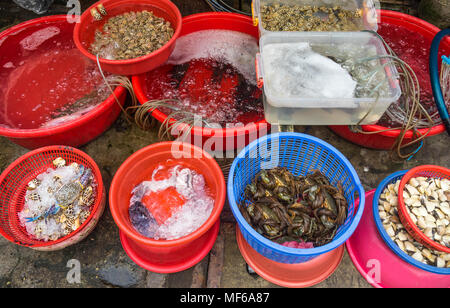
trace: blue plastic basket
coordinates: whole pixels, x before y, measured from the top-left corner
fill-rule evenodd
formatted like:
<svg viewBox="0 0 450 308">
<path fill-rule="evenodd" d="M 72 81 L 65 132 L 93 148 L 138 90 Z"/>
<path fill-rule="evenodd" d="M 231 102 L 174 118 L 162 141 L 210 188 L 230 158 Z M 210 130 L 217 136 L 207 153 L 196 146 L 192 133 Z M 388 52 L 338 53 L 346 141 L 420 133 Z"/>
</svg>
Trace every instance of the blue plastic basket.
<svg viewBox="0 0 450 308">
<path fill-rule="evenodd" d="M 423 270 L 437 274 L 450 275 L 450 268 L 439 268 L 425 264 L 416 260 L 400 249 L 397 244 L 393 241 L 387 233 L 383 226 L 380 216 L 379 217 L 378 202 L 380 196 L 389 184 L 395 183 L 403 178 L 403 176 L 409 171 L 399 171 L 389 176 L 380 183 L 375 193 L 372 206 L 373 210 L 373 214 L 378 231 L 385 242 L 391 249 L 396 255 L 406 262 Z"/>
<path fill-rule="evenodd" d="M 228 198 L 234 216 L 238 223 L 241 233 L 250 246 L 263 256 L 279 263 L 295 264 L 309 261 L 318 256 L 333 250 L 345 243 L 355 230 L 362 216 L 365 200 L 365 193 L 356 172 L 350 163 L 337 149 L 320 139 L 300 133 L 278 133 L 263 137 L 249 144 L 235 159 L 230 170 L 228 181 Z M 298 249 L 285 247 L 266 238 L 260 234 L 250 226 L 239 211 L 238 204 L 244 203 L 244 191 L 246 187 L 255 177 L 261 169 L 270 169 L 278 166 L 285 167 L 297 176 L 312 173 L 318 169 L 327 176 L 333 186 L 340 182 L 349 205 L 347 218 L 343 226 L 339 228 L 333 241 L 327 245 L 310 249 Z M 359 204 L 355 206 L 355 199 L 360 198 Z"/>
</svg>

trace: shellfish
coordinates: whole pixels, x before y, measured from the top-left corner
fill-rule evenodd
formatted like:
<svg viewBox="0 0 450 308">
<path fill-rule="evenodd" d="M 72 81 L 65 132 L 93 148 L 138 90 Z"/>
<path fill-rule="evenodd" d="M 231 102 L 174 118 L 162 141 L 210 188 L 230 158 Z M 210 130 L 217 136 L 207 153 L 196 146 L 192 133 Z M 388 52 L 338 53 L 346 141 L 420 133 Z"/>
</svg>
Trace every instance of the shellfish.
<svg viewBox="0 0 450 308">
<path fill-rule="evenodd" d="M 395 244 L 404 252 L 418 261 L 432 266 L 441 267 L 450 267 L 450 254 L 428 249 L 413 239 L 401 223 L 399 219 L 398 214 L 394 205 L 398 203 L 398 189 L 396 192 L 395 188 L 400 182 L 400 180 L 393 185 L 387 186 L 380 196 L 378 209 L 380 218 L 383 220 L 383 226 Z M 411 210 L 407 205 L 407 210 L 417 223 L 425 227 L 424 232 L 427 236 L 432 237 L 441 233 L 442 240 L 447 239 L 443 234 L 449 232 L 450 228 L 444 227 L 445 221 L 441 220 L 442 227 L 436 227 L 437 223 L 440 219 L 434 207 L 427 206 L 425 201 L 425 210 L 432 208 L 434 212 L 434 215 L 419 216 L 417 217 L 411 212 L 415 208 L 411 206 Z M 430 179 L 424 178 L 416 178 L 408 183 L 415 187 L 419 193 L 427 190 L 420 187 L 429 187 L 431 183 Z M 387 196 L 390 196 L 390 201 L 388 206 L 386 204 Z M 443 186 L 441 182 L 435 187 Z M 428 195 L 432 195 L 431 190 Z M 408 192 L 408 196 L 413 198 L 415 196 L 409 196 Z"/>
<path fill-rule="evenodd" d="M 343 224 L 347 216 L 347 202 L 341 186 L 336 187 L 332 186 L 327 178 L 318 171 L 308 175 L 296 177 L 285 168 L 278 167 L 270 170 L 262 170 L 245 189 L 245 197 L 250 204 L 244 203 L 240 204 L 240 211 L 249 224 L 257 231 L 264 236 L 279 243 L 295 241 L 314 243 L 315 247 L 322 246 L 332 241 L 339 226 Z"/>
</svg>

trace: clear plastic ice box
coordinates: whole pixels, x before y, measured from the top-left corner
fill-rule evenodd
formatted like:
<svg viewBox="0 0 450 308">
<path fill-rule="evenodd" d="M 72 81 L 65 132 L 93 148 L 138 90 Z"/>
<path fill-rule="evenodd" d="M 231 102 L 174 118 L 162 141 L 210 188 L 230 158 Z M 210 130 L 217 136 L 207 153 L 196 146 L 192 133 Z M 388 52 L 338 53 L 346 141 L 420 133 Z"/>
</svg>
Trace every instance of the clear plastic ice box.
<svg viewBox="0 0 450 308">
<path fill-rule="evenodd" d="M 384 78 L 383 84 L 385 88 L 382 95 L 374 95 L 370 97 L 330 98 L 310 98 L 284 94 L 280 96 L 275 94 L 270 85 L 270 79 L 265 75 L 264 62 L 271 59 L 265 59 L 264 48 L 271 44 L 308 42 L 311 47 L 327 51 L 327 57 L 333 58 L 333 51 L 342 55 L 346 47 L 350 52 L 350 56 L 356 59 L 362 59 L 368 56 L 370 52 L 382 57 L 388 55 L 381 40 L 374 33 L 366 32 L 278 32 L 265 35 L 260 38 L 260 53 L 256 56 L 258 84 L 264 89 L 264 98 L 265 118 L 269 123 L 283 125 L 342 125 L 373 124 L 377 122 L 393 102 L 397 101 L 401 95 L 398 73 L 393 62 L 386 58 L 379 59 L 371 61 L 378 67 L 379 78 Z"/>
</svg>

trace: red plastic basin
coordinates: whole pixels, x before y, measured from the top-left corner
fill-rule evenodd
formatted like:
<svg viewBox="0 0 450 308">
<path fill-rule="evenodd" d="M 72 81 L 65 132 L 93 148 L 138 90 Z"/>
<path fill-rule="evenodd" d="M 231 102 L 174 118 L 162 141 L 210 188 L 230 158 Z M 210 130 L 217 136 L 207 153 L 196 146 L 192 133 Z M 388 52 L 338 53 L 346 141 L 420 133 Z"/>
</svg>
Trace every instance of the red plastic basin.
<svg viewBox="0 0 450 308">
<path fill-rule="evenodd" d="M 110 17 L 115 16 L 132 11 L 141 11 L 146 10 L 151 11 L 157 16 L 170 22 L 175 31 L 173 37 L 161 48 L 147 55 L 137 58 L 126 60 L 115 60 L 99 59 L 103 70 L 116 74 L 129 76 L 150 71 L 164 63 L 172 53 L 181 30 L 182 17 L 178 8 L 169 0 L 141 0 L 137 1 L 125 0 L 104 0 L 96 3 L 89 8 L 82 14 L 80 22 L 75 26 L 74 35 L 75 44 L 84 55 L 93 61 L 97 61 L 97 57 L 89 52 L 89 48 L 93 42 L 96 30 L 104 28 L 102 27 Z M 96 21 L 91 14 L 91 10 L 102 3 L 108 14 L 100 21 Z"/>
<path fill-rule="evenodd" d="M 76 119 L 60 125 L 48 128 L 21 128 L 17 125 L 8 125 L 12 123 L 21 123 L 27 126 L 34 121 L 38 124 L 49 112 L 49 108 L 57 108 L 63 106 L 66 102 L 65 98 L 72 97 L 77 90 L 92 87 L 83 77 L 84 69 L 87 62 L 74 46 L 72 39 L 74 24 L 68 23 L 66 15 L 55 15 L 31 20 L 12 27 L 0 33 L 0 79 L 3 87 L 0 93 L 0 135 L 8 138 L 12 141 L 24 147 L 31 149 L 57 144 L 77 147 L 87 143 L 97 137 L 110 127 L 122 110 L 112 95 L 102 103 L 86 114 Z M 60 97 L 53 97 L 50 92 L 54 90 L 60 80 L 74 83 L 59 92 Z M 114 92 L 122 105 L 126 98 L 126 90 L 122 87 L 117 87 Z M 43 102 L 47 99 L 54 100 L 55 106 L 50 107 Z M 68 46 L 67 50 L 54 48 L 59 45 Z M 51 57 L 42 55 L 49 52 L 56 52 Z M 51 74 L 48 67 L 52 68 Z M 86 94 L 93 90 L 89 89 Z"/>
<path fill-rule="evenodd" d="M 201 149 L 186 143 L 162 142 L 147 147 L 135 153 L 124 162 L 115 175 L 110 188 L 109 200 L 111 212 L 114 220 L 120 230 L 122 243 L 126 251 L 135 262 L 141 266 L 150 270 L 162 273 L 168 273 L 184 270 L 198 263 L 210 250 L 217 236 L 219 217 L 224 205 L 226 192 L 224 176 L 217 162 L 208 154 Z M 174 240 L 157 240 L 145 237 L 135 230 L 131 223 L 129 216 L 130 199 L 134 188 L 149 177 L 158 163 L 163 163 L 170 159 L 203 175 L 213 197 L 215 201 L 214 208 L 209 218 L 199 229 L 184 237 Z"/>
<path fill-rule="evenodd" d="M 393 148 L 394 143 L 401 133 L 400 129 L 373 134 L 353 133 L 348 126 L 330 126 L 330 129 L 338 135 L 347 140 L 364 147 L 383 150 L 389 150 Z M 380 10 L 381 19 L 381 23 L 396 25 L 404 27 L 425 37 L 429 42 L 429 47 L 431 47 L 431 42 L 440 29 L 429 23 L 416 17 L 398 12 L 386 10 Z M 428 129 L 419 129 L 420 134 L 424 135 L 428 133 L 429 137 L 443 133 L 445 130 L 445 125 L 437 125 L 430 130 Z M 362 128 L 364 132 L 377 132 L 387 129 L 389 128 L 377 125 L 363 125 Z M 450 54 L 450 38 L 442 41 L 441 48 L 445 54 Z M 413 139 L 413 131 L 408 131 L 405 136 L 403 143 L 404 144 L 410 143 Z M 415 42 L 411 42 L 412 46 Z"/>
<path fill-rule="evenodd" d="M 208 150 L 217 151 L 226 151 L 243 148 L 251 142 L 267 134 L 270 129 L 270 125 L 264 120 L 238 128 L 233 128 L 215 129 L 198 127 L 194 127 L 190 133 L 190 140 L 184 140 Z M 196 14 L 183 18 L 182 28 L 180 37 L 198 31 L 216 29 L 237 31 L 251 35 L 259 39 L 258 28 L 254 26 L 251 18 L 240 14 L 230 13 L 214 13 L 204 13 Z M 140 103 L 143 104 L 151 99 L 145 92 L 145 74 L 132 76 L 133 87 Z M 167 115 L 156 109 L 152 114 L 153 117 L 162 123 L 167 119 Z M 183 131 L 183 129 L 178 130 Z"/>
</svg>

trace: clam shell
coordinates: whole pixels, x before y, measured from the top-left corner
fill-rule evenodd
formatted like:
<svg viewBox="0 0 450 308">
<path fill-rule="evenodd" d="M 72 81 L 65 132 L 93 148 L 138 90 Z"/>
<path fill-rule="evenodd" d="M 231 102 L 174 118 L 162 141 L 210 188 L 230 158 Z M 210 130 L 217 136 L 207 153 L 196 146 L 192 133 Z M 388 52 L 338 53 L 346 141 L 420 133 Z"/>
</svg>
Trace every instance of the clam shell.
<svg viewBox="0 0 450 308">
<path fill-rule="evenodd" d="M 405 188 L 408 192 L 410 196 L 419 195 L 420 195 L 419 191 L 414 187 L 410 185 L 405 185 Z"/>
<path fill-rule="evenodd" d="M 425 203 L 426 211 L 427 209 L 428 213 L 432 213 L 435 210 L 437 203 L 427 201 L 423 202 Z"/>
<path fill-rule="evenodd" d="M 392 226 L 389 226 L 386 230 L 387 234 L 391 237 L 394 237 L 396 234 Z"/>
<path fill-rule="evenodd" d="M 420 182 L 415 178 L 411 178 L 409 182 L 410 185 L 416 188 L 419 186 Z"/>
<path fill-rule="evenodd" d="M 446 179 L 444 180 L 442 180 L 441 183 L 440 188 L 441 186 L 442 191 L 446 192 L 450 190 L 450 181 Z"/>
<path fill-rule="evenodd" d="M 450 217 L 450 208 L 447 202 L 443 202 L 441 203 L 440 204 L 440 210 L 448 217 Z"/>
<path fill-rule="evenodd" d="M 403 242 L 408 240 L 408 238 L 405 232 L 399 232 L 397 236 L 399 240 Z"/>
<path fill-rule="evenodd" d="M 442 236 L 442 243 L 447 246 L 450 244 L 450 235 L 446 235 Z"/>
<path fill-rule="evenodd" d="M 403 242 L 401 240 L 397 239 L 396 241 L 395 239 L 395 242 L 399 248 L 403 251 L 405 251 L 405 246 Z"/>
<path fill-rule="evenodd" d="M 383 206 L 385 211 L 389 213 L 392 207 L 390 203 L 388 202 L 383 202 Z"/>
<path fill-rule="evenodd" d="M 427 228 L 427 223 L 424 218 L 425 217 L 418 217 L 417 225 L 421 228 L 423 229 Z"/>
<path fill-rule="evenodd" d="M 421 262 L 425 261 L 424 260 L 424 258 L 421 252 L 418 251 L 416 252 L 412 255 L 412 259 L 413 258 L 418 261 Z"/>
<path fill-rule="evenodd" d="M 409 241 L 405 241 L 404 243 L 405 247 L 406 250 L 412 252 L 416 252 L 417 250 L 415 246 L 410 242 Z"/>
<path fill-rule="evenodd" d="M 59 157 L 57 158 L 53 161 L 53 165 L 58 168 L 58 167 L 62 167 L 65 166 L 66 162 L 63 158 Z"/>
<path fill-rule="evenodd" d="M 34 190 L 42 183 L 41 181 L 37 179 L 34 179 L 28 183 L 28 185 L 27 189 L 30 190 Z"/>
<path fill-rule="evenodd" d="M 445 262 L 442 258 L 438 257 L 436 260 L 436 266 L 439 268 L 444 268 L 446 266 Z"/>
<path fill-rule="evenodd" d="M 426 228 L 424 231 L 424 233 L 427 237 L 432 238 L 433 234 L 433 229 L 431 228 Z"/>
</svg>

